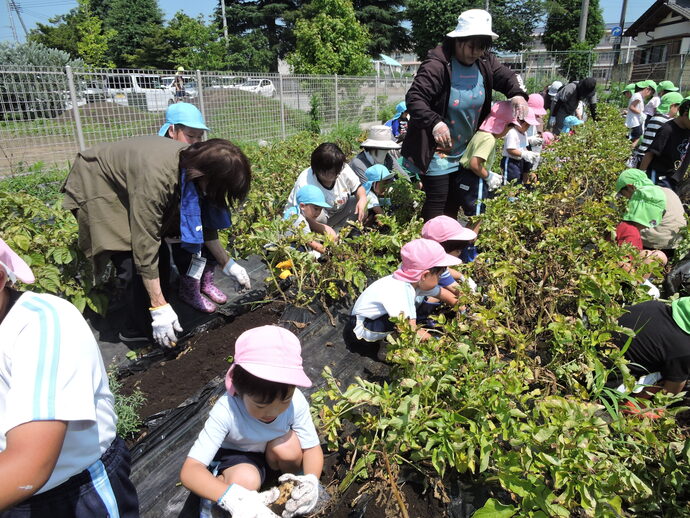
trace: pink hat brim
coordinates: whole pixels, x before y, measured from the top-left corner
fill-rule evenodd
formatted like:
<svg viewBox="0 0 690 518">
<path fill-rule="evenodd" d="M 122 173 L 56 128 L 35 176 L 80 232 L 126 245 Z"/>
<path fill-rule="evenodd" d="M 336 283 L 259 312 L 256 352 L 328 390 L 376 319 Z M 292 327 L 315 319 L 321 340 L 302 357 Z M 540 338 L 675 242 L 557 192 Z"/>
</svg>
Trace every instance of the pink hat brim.
<svg viewBox="0 0 690 518">
<path fill-rule="evenodd" d="M 233 363 L 226 373 L 225 378 L 226 391 L 233 397 L 236 391 L 232 382 L 232 375 L 235 365 L 241 365 L 246 371 L 255 376 L 265 380 L 307 388 L 312 386 L 312 383 L 302 368 L 294 368 L 282 366 L 269 366 L 264 363 L 260 365 L 252 362 L 242 362 L 238 363 Z"/>
<path fill-rule="evenodd" d="M 8 274 L 12 274 L 19 280 L 27 284 L 31 284 L 35 282 L 35 277 L 31 269 L 26 262 L 9 247 L 4 240 L 0 239 L 0 261 L 10 270 Z"/>
<path fill-rule="evenodd" d="M 457 265 L 462 263 L 462 260 L 446 253 L 444 259 L 427 268 L 421 269 L 413 269 L 403 270 L 401 265 L 393 274 L 393 278 L 408 282 L 416 282 L 420 280 L 423 272 L 435 267 L 444 267 Z"/>
</svg>

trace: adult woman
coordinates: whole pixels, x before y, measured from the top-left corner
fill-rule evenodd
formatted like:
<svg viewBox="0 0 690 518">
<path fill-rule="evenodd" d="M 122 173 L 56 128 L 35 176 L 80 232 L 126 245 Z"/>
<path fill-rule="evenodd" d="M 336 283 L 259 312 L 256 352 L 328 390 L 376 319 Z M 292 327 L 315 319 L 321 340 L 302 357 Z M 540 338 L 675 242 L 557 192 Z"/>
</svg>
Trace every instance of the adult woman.
<svg viewBox="0 0 690 518">
<path fill-rule="evenodd" d="M 492 90 L 496 90 L 510 97 L 519 119 L 527 112 L 527 95 L 515 73 L 501 63 L 488 51 L 493 40 L 498 37 L 491 29 L 491 17 L 488 12 L 474 8 L 459 15 L 457 28 L 448 34 L 442 44 L 429 52 L 426 60 L 422 63 L 406 96 L 406 103 L 410 118 L 407 135 L 403 143 L 402 152 L 405 167 L 421 176 L 426 199 L 422 212 L 425 221 L 442 214 L 456 218 L 460 203 L 456 181 L 460 158 L 473 134 L 489 113 L 491 106 Z"/>
<path fill-rule="evenodd" d="M 231 259 L 218 240 L 217 230 L 230 226 L 228 208 L 232 203 L 245 197 L 250 187 L 251 173 L 249 161 L 238 147 L 226 140 L 214 139 L 192 145 L 156 136 L 146 136 L 117 142 L 100 144 L 78 154 L 63 189 L 65 196 L 63 206 L 74 212 L 79 224 L 79 245 L 94 264 L 94 272 L 97 277 L 102 273 L 107 262 L 112 259 L 128 304 L 130 330 L 141 333 L 152 328 L 154 341 L 162 345 L 172 345 L 176 339 L 175 331 L 181 331 L 177 316 L 165 297 L 160 283 L 159 259 L 162 237 L 179 236 L 184 249 L 198 255 L 199 261 L 192 265 L 196 272 L 202 273 L 203 266 L 200 252 L 203 244 L 218 263 L 224 265 L 223 272 L 233 277 L 242 287 L 249 288 L 250 282 L 246 271 Z"/>
<path fill-rule="evenodd" d="M 596 105 L 597 101 L 596 92 L 596 79 L 589 77 L 579 81 L 574 81 L 562 87 L 558 92 L 555 103 L 552 107 L 552 117 L 554 117 L 553 132 L 556 136 L 562 132 L 565 118 L 571 115 L 576 115 L 578 106 L 581 101 L 586 102 L 589 106 L 592 118 L 595 122 L 597 120 L 596 113 Z"/>
</svg>

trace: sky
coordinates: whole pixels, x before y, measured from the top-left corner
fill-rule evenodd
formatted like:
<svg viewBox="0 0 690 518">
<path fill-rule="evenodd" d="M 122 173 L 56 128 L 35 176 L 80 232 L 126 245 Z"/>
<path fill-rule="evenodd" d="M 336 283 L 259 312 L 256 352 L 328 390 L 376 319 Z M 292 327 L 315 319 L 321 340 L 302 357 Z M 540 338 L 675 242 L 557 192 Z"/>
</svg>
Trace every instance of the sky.
<svg viewBox="0 0 690 518">
<path fill-rule="evenodd" d="M 76 0 L 14 0 L 15 4 L 18 6 L 27 29 L 31 30 L 38 23 L 47 23 L 49 18 L 61 14 L 66 13 L 78 4 Z M 178 9 L 193 17 L 203 13 L 208 19 L 219 0 L 159 0 L 159 4 L 163 10 L 168 20 Z M 7 5 L 13 0 L 0 0 L 0 41 L 13 41 L 14 39 L 10 25 Z M 604 12 L 604 21 L 614 23 L 619 22 L 622 0 L 599 0 Z M 653 4 L 653 0 L 628 0 L 626 21 L 631 22 L 637 19 L 647 8 Z M 21 42 L 25 41 L 23 30 L 14 11 L 12 15 L 18 36 Z"/>
</svg>

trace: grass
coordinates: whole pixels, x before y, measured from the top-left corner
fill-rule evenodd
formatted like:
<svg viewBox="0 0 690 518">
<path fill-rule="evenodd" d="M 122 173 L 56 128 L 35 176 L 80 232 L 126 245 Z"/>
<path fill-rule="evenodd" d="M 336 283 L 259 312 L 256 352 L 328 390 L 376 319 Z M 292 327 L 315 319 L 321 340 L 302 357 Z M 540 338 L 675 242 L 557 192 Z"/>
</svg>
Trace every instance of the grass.
<svg viewBox="0 0 690 518">
<path fill-rule="evenodd" d="M 49 204 L 53 204 L 57 202 L 61 196 L 59 191 L 61 186 L 68 174 L 68 170 L 63 168 L 47 168 L 43 162 L 38 162 L 28 167 L 20 168 L 17 174 L 4 177 L 0 176 L 0 191 L 13 192 L 24 192 L 32 195 Z"/>
</svg>

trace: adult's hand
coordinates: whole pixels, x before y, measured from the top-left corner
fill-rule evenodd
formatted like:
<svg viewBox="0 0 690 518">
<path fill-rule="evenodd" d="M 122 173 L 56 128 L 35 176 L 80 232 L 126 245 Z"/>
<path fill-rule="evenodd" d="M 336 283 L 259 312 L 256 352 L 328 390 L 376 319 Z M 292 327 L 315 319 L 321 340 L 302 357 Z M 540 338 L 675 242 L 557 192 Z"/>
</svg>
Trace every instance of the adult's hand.
<svg viewBox="0 0 690 518">
<path fill-rule="evenodd" d="M 524 120 L 527 116 L 529 107 L 526 100 L 520 96 L 516 96 L 510 99 L 513 112 L 515 118 L 519 120 Z"/>
<path fill-rule="evenodd" d="M 237 290 L 244 289 L 248 290 L 251 289 L 251 284 L 249 276 L 245 268 L 241 266 L 232 259 L 230 259 L 225 265 L 222 270 L 224 274 L 232 277 L 236 281 L 240 288 Z"/>
<path fill-rule="evenodd" d="M 182 328 L 179 323 L 178 317 L 169 303 L 156 308 L 150 308 L 150 312 L 152 319 L 152 333 L 155 342 L 161 346 L 166 347 L 171 347 L 175 345 L 177 338 L 175 332 L 182 332 Z"/>
<path fill-rule="evenodd" d="M 432 134 L 438 146 L 444 149 L 450 149 L 452 145 L 452 142 L 449 128 L 444 121 L 440 121 L 433 127 Z"/>
</svg>

